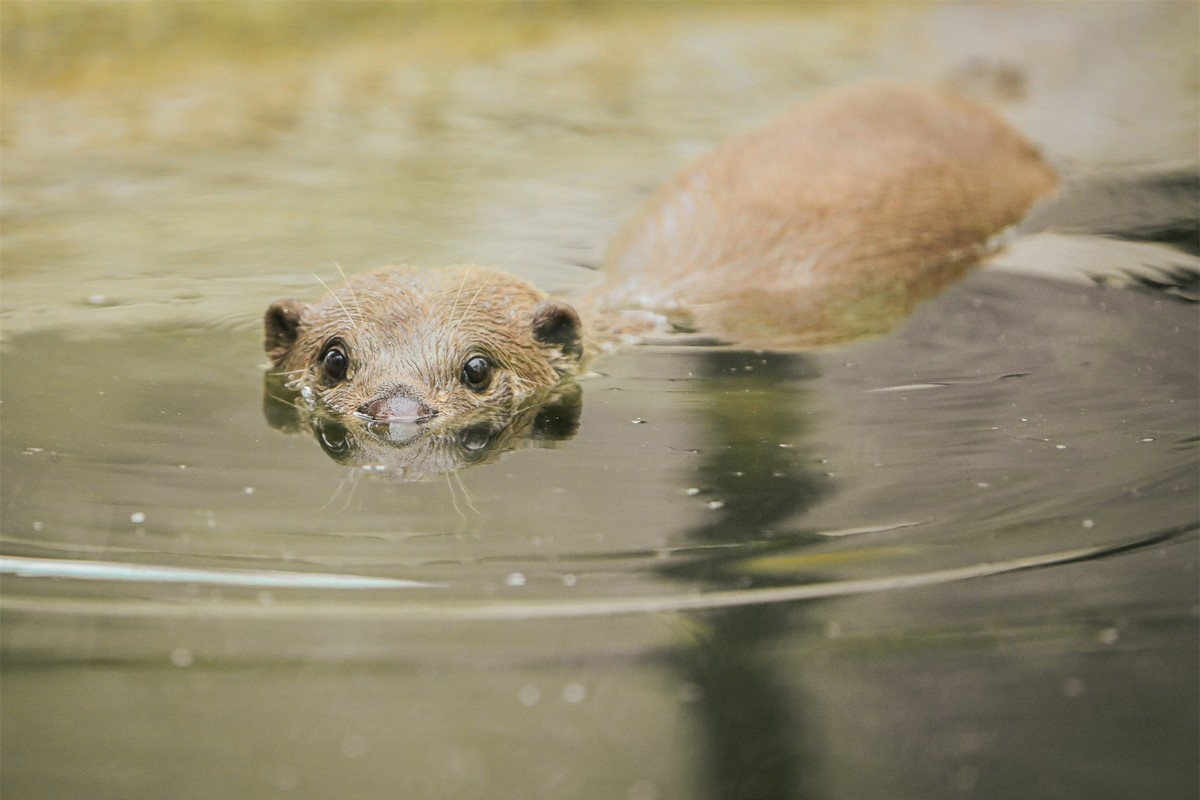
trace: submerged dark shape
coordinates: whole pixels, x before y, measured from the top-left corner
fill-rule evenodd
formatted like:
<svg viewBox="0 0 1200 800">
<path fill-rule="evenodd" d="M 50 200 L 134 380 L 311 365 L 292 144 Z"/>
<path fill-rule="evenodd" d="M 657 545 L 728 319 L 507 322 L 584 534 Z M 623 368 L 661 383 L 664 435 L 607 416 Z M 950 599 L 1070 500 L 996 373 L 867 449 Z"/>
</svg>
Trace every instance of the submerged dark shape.
<svg viewBox="0 0 1200 800">
<path fill-rule="evenodd" d="M 1057 186 L 1056 176 L 1030 144 L 991 110 L 945 91 L 874 82 L 830 93 L 765 127 L 724 143 L 663 188 L 614 240 L 607 254 L 604 285 L 573 307 L 506 273 L 469 266 L 424 270 L 402 265 L 356 276 L 313 306 L 286 299 L 272 304 L 265 317 L 265 350 L 293 389 L 305 392 L 325 411 L 339 417 L 415 425 L 433 430 L 472 424 L 484 414 L 503 420 L 533 396 L 576 376 L 597 351 L 656 332 L 690 331 L 745 348 L 795 350 L 884 332 L 994 247 L 994 236 L 1021 219 L 1032 204 Z"/>
</svg>

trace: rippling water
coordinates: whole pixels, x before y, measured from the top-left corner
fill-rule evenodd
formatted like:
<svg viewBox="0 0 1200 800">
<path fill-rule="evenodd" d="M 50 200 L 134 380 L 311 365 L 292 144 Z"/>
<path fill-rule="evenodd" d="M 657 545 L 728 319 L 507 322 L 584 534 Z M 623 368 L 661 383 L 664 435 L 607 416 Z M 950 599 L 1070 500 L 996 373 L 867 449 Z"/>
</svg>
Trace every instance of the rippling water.
<svg viewBox="0 0 1200 800">
<path fill-rule="evenodd" d="M 1180 4 L 592 8 L 292 6 L 73 6 L 4 5 L 3 311 L 0 790 L 15 797 L 913 797 L 1194 797 L 1197 787 L 1198 318 L 1187 287 L 1096 285 L 1079 274 L 1185 276 L 1197 263 L 1195 6 Z M 605 358 L 557 410 L 510 437 L 486 430 L 446 445 L 462 468 L 415 471 L 387 444 L 281 421 L 260 353 L 260 314 L 277 296 L 317 297 L 321 280 L 392 261 L 490 263 L 566 292 L 589 282 L 609 232 L 661 179 L 715 142 L 826 86 L 879 73 L 954 84 L 996 103 L 1064 168 L 1069 191 L 1002 254 L 881 339 L 796 355 L 691 347 L 639 347 Z"/>
</svg>

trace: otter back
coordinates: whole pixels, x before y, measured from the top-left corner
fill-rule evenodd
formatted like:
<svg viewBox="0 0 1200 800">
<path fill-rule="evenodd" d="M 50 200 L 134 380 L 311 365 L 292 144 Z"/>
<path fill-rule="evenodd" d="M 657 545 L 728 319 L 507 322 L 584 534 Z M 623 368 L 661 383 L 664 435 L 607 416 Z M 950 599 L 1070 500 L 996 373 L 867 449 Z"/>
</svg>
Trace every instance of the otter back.
<svg viewBox="0 0 1200 800">
<path fill-rule="evenodd" d="M 599 304 L 612 308 L 638 308 L 666 315 L 683 325 L 744 344 L 773 347 L 807 346 L 887 329 L 917 301 L 937 290 L 986 252 L 989 238 L 1021 219 L 1033 202 L 1056 187 L 1056 175 L 1021 134 L 988 109 L 947 92 L 901 85 L 870 84 L 841 90 L 807 104 L 761 129 L 726 142 L 663 188 L 614 240 L 606 257 L 606 285 Z"/>
</svg>

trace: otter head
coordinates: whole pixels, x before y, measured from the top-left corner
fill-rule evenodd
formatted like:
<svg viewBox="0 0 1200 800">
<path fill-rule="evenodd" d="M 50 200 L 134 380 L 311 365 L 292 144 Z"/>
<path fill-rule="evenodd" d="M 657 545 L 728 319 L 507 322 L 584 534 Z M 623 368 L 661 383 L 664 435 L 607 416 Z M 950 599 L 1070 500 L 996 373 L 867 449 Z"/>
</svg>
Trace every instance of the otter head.
<svg viewBox="0 0 1200 800">
<path fill-rule="evenodd" d="M 448 425 L 511 409 L 525 397 L 551 387 L 578 371 L 583 350 L 580 317 L 570 305 L 550 298 L 532 286 L 507 274 L 471 267 L 424 270 L 396 267 L 356 276 L 311 306 L 290 299 L 273 302 L 265 315 L 265 349 L 274 365 L 289 374 L 289 385 L 334 414 L 357 417 L 371 422 Z"/>
</svg>

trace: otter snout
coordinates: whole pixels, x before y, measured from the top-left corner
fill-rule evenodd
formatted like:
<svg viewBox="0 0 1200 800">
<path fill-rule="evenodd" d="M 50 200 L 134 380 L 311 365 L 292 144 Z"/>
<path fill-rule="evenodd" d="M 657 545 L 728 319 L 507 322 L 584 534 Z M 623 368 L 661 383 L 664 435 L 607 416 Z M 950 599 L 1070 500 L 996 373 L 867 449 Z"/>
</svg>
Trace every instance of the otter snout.
<svg viewBox="0 0 1200 800">
<path fill-rule="evenodd" d="M 359 406 L 357 410 L 358 415 L 374 422 L 418 422 L 427 420 L 437 416 L 435 411 L 419 401 L 401 393 L 397 393 L 365 403 Z"/>
</svg>

